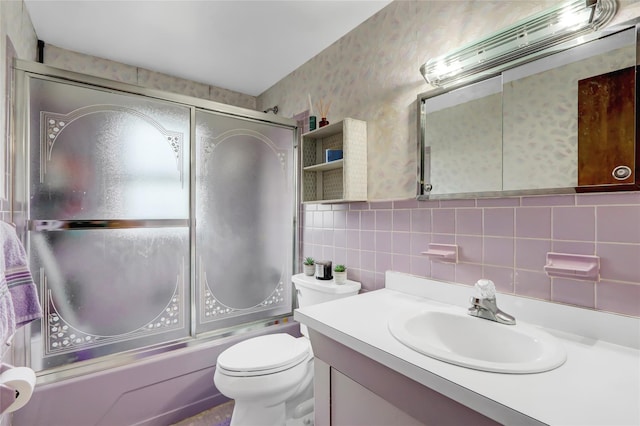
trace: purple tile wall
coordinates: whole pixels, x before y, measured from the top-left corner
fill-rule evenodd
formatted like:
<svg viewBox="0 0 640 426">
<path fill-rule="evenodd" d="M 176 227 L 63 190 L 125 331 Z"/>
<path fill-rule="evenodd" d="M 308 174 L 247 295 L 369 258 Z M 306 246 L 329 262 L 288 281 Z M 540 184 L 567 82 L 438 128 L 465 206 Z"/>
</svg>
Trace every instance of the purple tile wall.
<svg viewBox="0 0 640 426">
<path fill-rule="evenodd" d="M 360 281 L 366 291 L 384 287 L 384 271 L 393 270 L 472 286 L 480 278 L 488 278 L 494 281 L 499 291 L 539 299 L 632 316 L 640 317 L 640 192 L 513 197 L 492 199 L 424 201 L 409 200 L 328 205 L 322 204 L 306 204 L 301 207 L 301 257 L 311 256 L 319 260 L 330 260 L 347 265 L 349 279 Z M 543 270 L 549 251 L 600 256 L 600 281 L 588 281 L 548 277 Z M 420 254 L 431 243 L 458 244 L 459 260 L 457 264 L 438 262 Z"/>
</svg>

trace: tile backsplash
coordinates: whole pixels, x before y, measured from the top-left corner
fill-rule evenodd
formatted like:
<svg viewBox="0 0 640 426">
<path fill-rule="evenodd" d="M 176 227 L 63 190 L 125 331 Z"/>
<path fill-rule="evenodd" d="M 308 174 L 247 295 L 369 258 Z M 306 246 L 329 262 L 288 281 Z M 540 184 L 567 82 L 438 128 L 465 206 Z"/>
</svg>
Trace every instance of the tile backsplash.
<svg viewBox="0 0 640 426">
<path fill-rule="evenodd" d="M 533 196 L 485 199 L 422 201 L 410 200 L 341 204 L 306 204 L 301 207 L 301 255 L 347 264 L 349 278 L 362 282 L 365 291 L 384 287 L 384 271 L 391 270 L 472 286 L 480 277 L 494 280 L 497 291 L 627 315 L 640 316 L 640 192 L 621 193 Z M 543 269 L 548 252 L 593 255 L 600 256 L 600 281 L 589 281 L 547 276 Z M 456 264 L 431 259 L 419 253 L 427 250 L 429 243 L 457 244 L 459 260 Z"/>
</svg>

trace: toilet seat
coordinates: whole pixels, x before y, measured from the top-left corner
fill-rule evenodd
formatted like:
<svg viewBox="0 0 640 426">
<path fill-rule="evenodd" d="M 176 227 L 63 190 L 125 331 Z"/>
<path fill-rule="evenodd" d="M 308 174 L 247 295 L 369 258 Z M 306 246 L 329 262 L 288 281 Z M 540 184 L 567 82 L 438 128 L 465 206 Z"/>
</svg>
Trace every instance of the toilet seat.
<svg viewBox="0 0 640 426">
<path fill-rule="evenodd" d="M 238 343 L 222 352 L 218 358 L 216 367 L 220 373 L 230 376 L 240 377 L 259 376 L 273 374 L 289 369 L 309 358 L 311 354 L 310 342 L 304 338 L 297 338 L 285 333 L 279 333 L 255 337 Z"/>
</svg>

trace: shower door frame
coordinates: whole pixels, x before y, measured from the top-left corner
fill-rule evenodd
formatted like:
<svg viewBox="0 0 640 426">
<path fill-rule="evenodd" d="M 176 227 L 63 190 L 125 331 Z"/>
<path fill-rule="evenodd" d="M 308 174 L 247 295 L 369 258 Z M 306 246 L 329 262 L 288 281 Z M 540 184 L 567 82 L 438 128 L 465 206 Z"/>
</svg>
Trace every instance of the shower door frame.
<svg viewBox="0 0 640 426">
<path fill-rule="evenodd" d="M 189 207 L 189 263 L 190 273 L 189 282 L 190 304 L 189 337 L 132 350 L 124 353 L 116 353 L 93 359 L 46 369 L 38 372 L 38 383 L 50 383 L 127 364 L 151 356 L 183 348 L 193 347 L 226 337 L 238 335 L 278 324 L 287 323 L 292 317 L 296 302 L 295 291 L 291 293 L 291 309 L 289 313 L 247 323 L 196 334 L 197 303 L 196 296 L 196 229 L 195 225 L 196 159 L 196 111 L 201 110 L 238 119 L 282 127 L 293 130 L 292 151 L 292 217 L 291 230 L 292 242 L 291 276 L 298 268 L 299 231 L 299 190 L 298 186 L 299 160 L 298 148 L 301 130 L 297 125 L 296 120 L 190 96 L 137 86 L 56 68 L 47 65 L 16 59 L 14 63 L 15 76 L 14 87 L 14 140 L 10 141 L 8 155 L 9 194 L 11 218 L 22 241 L 28 242 L 28 186 L 30 171 L 28 146 L 30 137 L 28 107 L 30 97 L 28 81 L 31 76 L 40 79 L 125 94 L 137 95 L 146 99 L 163 101 L 190 108 Z M 15 363 L 28 366 L 32 363 L 29 339 L 31 335 L 31 325 L 26 325 L 17 333 L 13 343 Z M 28 254 L 31 248 L 26 244 Z"/>
</svg>

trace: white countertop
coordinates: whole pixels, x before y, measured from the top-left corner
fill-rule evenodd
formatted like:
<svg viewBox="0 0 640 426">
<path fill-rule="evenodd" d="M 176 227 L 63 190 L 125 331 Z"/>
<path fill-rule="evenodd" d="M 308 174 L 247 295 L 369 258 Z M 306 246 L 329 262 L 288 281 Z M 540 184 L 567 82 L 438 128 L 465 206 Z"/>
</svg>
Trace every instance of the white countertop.
<svg viewBox="0 0 640 426">
<path fill-rule="evenodd" d="M 427 357 L 401 344 L 388 332 L 387 321 L 394 314 L 413 310 L 417 312 L 431 306 L 442 306 L 441 302 L 459 305 L 463 310 L 474 290 L 470 287 L 444 283 L 389 271 L 386 278 L 387 288 L 296 310 L 294 316 L 296 320 L 340 343 L 503 424 L 600 425 L 640 425 L 640 323 L 638 319 L 501 294 L 497 296 L 498 306 L 518 319 L 533 325 L 545 324 L 541 328 L 560 339 L 567 352 L 567 361 L 560 367 L 544 373 L 528 374 L 507 374 L 484 372 L 458 366 Z"/>
</svg>

